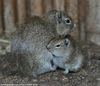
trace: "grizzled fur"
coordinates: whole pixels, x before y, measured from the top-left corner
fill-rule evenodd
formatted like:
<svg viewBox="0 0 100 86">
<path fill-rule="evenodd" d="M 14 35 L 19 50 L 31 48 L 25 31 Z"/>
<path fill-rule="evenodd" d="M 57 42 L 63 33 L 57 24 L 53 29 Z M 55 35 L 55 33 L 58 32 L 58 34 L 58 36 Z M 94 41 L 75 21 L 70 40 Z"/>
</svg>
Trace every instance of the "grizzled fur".
<svg viewBox="0 0 100 86">
<path fill-rule="evenodd" d="M 83 60 L 84 56 L 80 46 L 79 45 L 69 34 L 68 36 L 67 36 L 64 38 L 55 38 L 49 42 L 49 44 L 47 46 L 48 49 L 52 54 L 54 56 L 53 61 L 54 65 L 53 67 L 55 70 L 57 66 L 58 67 L 65 69 L 66 70 L 62 73 L 66 74 L 70 71 L 74 71 L 75 72 L 79 70 L 82 66 L 83 64 Z"/>
<path fill-rule="evenodd" d="M 49 41 L 50 40 L 55 37 L 58 36 L 65 36 L 69 33 L 74 30 L 74 23 L 70 16 L 69 17 L 66 13 L 55 10 L 52 10 L 40 16 L 33 16 L 33 17 L 26 20 L 23 24 L 19 25 L 16 32 L 14 33 L 11 46 L 12 56 L 14 61 L 17 65 L 18 69 L 25 74 L 31 75 L 32 76 L 36 76 L 43 73 L 53 70 L 51 63 L 51 61 L 53 58 L 52 54 L 46 49 L 46 46 Z M 66 24 L 64 18 L 69 18 L 71 22 L 71 24 Z"/>
</svg>

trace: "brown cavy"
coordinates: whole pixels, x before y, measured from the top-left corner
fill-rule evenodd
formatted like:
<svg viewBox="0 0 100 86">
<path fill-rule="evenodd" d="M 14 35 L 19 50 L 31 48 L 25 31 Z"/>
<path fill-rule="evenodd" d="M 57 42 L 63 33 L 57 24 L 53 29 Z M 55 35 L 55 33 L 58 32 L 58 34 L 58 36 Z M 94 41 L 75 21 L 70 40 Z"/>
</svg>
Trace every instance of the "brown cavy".
<svg viewBox="0 0 100 86">
<path fill-rule="evenodd" d="M 48 46 L 47 44 L 47 49 L 52 53 L 53 57 L 53 65 L 54 63 L 53 67 L 56 71 L 57 66 L 58 67 L 65 69 L 66 70 L 62 73 L 67 74 L 68 74 L 70 70 L 71 71 L 76 72 L 77 71 L 82 67 L 83 63 L 84 56 L 80 46 L 79 45 L 72 37 L 68 35 L 66 38 L 55 38 L 49 42 Z"/>
</svg>

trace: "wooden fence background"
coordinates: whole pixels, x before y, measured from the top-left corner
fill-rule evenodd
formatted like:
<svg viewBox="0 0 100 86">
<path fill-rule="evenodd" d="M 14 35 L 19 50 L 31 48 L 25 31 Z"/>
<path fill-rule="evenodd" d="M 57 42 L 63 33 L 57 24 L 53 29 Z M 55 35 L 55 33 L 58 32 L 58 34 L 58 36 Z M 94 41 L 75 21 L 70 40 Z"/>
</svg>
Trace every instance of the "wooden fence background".
<svg viewBox="0 0 100 86">
<path fill-rule="evenodd" d="M 77 25 L 77 26 L 74 32 L 70 33 L 74 36 L 75 39 L 80 40 L 86 40 L 84 41 L 90 40 L 95 43 L 100 45 L 100 0 L 0 0 L 0 34 L 4 33 L 9 34 L 13 33 L 14 29 L 16 25 L 17 24 L 21 23 L 28 17 L 35 15 L 40 15 L 51 9 L 55 8 L 55 9 L 64 11 L 70 15 L 73 19 Z"/>
</svg>

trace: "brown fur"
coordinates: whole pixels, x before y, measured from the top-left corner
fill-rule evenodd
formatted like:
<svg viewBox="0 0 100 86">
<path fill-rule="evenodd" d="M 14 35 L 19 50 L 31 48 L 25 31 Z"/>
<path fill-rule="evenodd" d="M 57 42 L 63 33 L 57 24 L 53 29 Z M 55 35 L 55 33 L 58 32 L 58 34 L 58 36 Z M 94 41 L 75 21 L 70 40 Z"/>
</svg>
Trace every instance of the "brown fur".
<svg viewBox="0 0 100 86">
<path fill-rule="evenodd" d="M 53 70 L 52 66 L 50 62 L 52 59 L 53 58 L 51 53 L 46 49 L 46 44 L 47 46 L 48 41 L 55 37 L 60 35 L 61 36 L 65 36 L 72 31 L 73 31 L 74 25 L 74 23 L 72 19 L 66 13 L 55 10 L 55 11 L 52 10 L 40 16 L 33 16 L 33 17 L 26 20 L 23 24 L 19 25 L 16 32 L 14 33 L 11 46 L 12 56 L 14 61 L 17 65 L 19 70 L 25 74 L 32 75 L 32 76 L 36 76 L 42 73 L 44 73 Z M 64 20 L 62 19 L 66 18 L 67 16 L 70 19 L 71 23 L 70 25 L 65 24 Z M 61 13 L 62 17 L 61 16 L 61 21 L 60 23 L 56 22 L 58 21 L 58 14 Z M 64 34 L 60 34 L 59 29 L 60 26 L 64 32 Z"/>
<path fill-rule="evenodd" d="M 68 36 L 67 36 L 64 38 L 55 38 L 49 42 L 49 44 L 47 46 L 48 50 L 51 52 L 54 57 L 53 60 L 55 70 L 57 66 L 58 67 L 63 68 L 65 69 L 64 74 L 66 74 L 70 71 L 75 71 L 75 72 L 79 70 L 82 66 L 83 64 L 83 60 L 84 56 L 80 46 L 79 45 L 69 34 Z M 55 47 L 58 45 L 59 45 L 59 47 Z"/>
</svg>

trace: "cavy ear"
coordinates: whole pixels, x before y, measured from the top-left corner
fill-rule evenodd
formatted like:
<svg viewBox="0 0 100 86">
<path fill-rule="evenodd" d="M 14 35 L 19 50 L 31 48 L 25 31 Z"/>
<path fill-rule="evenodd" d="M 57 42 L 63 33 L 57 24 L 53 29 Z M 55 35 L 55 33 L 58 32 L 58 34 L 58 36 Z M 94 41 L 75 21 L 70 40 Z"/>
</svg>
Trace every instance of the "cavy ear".
<svg viewBox="0 0 100 86">
<path fill-rule="evenodd" d="M 58 19 L 62 19 L 62 15 L 61 12 L 57 12 L 57 14 L 56 14 L 58 18 Z"/>
<path fill-rule="evenodd" d="M 69 38 L 68 40 L 66 37 L 65 42 L 66 47 L 69 47 L 70 45 L 70 43 Z"/>
<path fill-rule="evenodd" d="M 61 12 L 57 12 L 56 15 L 56 17 L 57 23 L 61 23 L 62 19 L 62 15 Z"/>
</svg>

